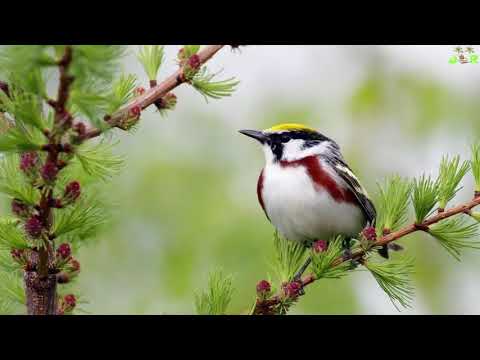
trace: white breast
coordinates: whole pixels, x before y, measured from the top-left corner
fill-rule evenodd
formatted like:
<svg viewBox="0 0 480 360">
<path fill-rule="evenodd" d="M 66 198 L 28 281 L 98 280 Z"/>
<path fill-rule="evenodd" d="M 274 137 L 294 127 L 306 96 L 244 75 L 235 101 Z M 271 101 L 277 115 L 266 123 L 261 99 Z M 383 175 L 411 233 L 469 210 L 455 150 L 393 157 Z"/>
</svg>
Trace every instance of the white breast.
<svg viewBox="0 0 480 360">
<path fill-rule="evenodd" d="M 265 168 L 262 195 L 266 211 L 272 223 L 285 238 L 295 241 L 310 241 L 319 239 L 328 240 L 332 236 L 339 234 L 355 236 L 361 231 L 365 220 L 360 208 L 348 203 L 337 203 L 326 190 L 316 189 L 304 166 L 290 167 L 282 167 L 276 163 L 268 163 Z"/>
</svg>

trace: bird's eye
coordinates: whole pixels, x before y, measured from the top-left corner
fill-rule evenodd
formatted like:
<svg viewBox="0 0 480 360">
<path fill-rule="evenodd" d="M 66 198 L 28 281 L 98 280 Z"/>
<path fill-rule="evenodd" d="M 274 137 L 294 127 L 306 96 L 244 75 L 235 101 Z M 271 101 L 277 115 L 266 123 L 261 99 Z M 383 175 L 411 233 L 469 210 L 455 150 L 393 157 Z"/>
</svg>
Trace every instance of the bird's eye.
<svg viewBox="0 0 480 360">
<path fill-rule="evenodd" d="M 290 137 L 286 135 L 282 135 L 280 139 L 282 143 L 286 143 L 290 141 Z"/>
</svg>

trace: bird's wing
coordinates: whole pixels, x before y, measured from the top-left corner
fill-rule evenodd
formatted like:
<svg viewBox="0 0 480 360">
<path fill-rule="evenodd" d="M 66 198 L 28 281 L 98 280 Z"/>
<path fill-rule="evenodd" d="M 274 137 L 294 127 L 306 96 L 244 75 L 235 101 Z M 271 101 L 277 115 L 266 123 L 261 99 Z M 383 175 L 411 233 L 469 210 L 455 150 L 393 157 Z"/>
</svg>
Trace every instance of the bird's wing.
<svg viewBox="0 0 480 360">
<path fill-rule="evenodd" d="M 366 219 L 370 225 L 373 225 L 376 217 L 376 212 L 375 208 L 366 191 L 360 183 L 358 179 L 343 159 L 339 157 L 335 157 L 334 159 L 328 158 L 327 161 L 335 171 L 346 183 L 355 196 L 358 202 L 361 207 L 363 212 Z"/>
</svg>

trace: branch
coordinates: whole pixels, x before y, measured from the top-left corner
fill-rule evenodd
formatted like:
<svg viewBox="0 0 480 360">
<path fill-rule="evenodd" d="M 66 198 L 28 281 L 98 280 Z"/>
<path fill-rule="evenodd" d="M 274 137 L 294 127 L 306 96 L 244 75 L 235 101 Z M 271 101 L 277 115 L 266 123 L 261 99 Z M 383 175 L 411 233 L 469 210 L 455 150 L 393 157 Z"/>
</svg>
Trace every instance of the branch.
<svg viewBox="0 0 480 360">
<path fill-rule="evenodd" d="M 419 224 L 413 223 L 397 231 L 385 235 L 377 239 L 372 245 L 372 247 L 381 247 L 417 231 L 423 231 L 428 232 L 430 225 L 437 223 L 447 218 L 460 214 L 470 214 L 471 209 L 480 204 L 480 194 L 475 193 L 475 197 L 470 201 L 447 210 L 441 211 Z M 251 314 L 258 315 L 262 315 L 277 314 L 276 307 L 283 302 L 288 296 L 281 291 L 276 295 L 267 299 L 262 299 L 258 298 Z M 332 267 L 336 267 L 347 261 L 358 259 L 362 259 L 366 253 L 363 249 L 353 253 L 350 258 L 346 259 L 342 257 L 337 258 L 333 263 Z M 315 274 L 311 273 L 302 278 L 298 283 L 302 289 L 318 280 Z M 290 295 L 291 300 L 296 301 L 299 296 L 303 295 L 303 292 L 299 292 L 292 297 Z"/>
<path fill-rule="evenodd" d="M 46 231 L 50 232 L 53 221 L 52 209 L 55 203 L 53 196 L 53 190 L 59 168 L 59 152 L 62 148 L 61 143 L 61 137 L 72 125 L 72 117 L 65 107 L 70 95 L 70 87 L 74 78 L 67 73 L 72 60 L 72 46 L 66 46 L 64 54 L 58 62 L 58 66 L 60 75 L 57 99 L 47 102 L 55 109 L 55 123 L 52 131 L 45 134 L 50 142 L 43 148 L 47 153 L 42 175 L 49 178 L 49 186 L 39 189 L 41 197 L 38 207 L 38 218 Z M 27 301 L 27 313 L 38 315 L 54 315 L 57 311 L 56 276 L 50 273 L 55 271 L 55 260 L 54 245 L 48 237 L 43 236 L 43 244 L 34 253 L 38 250 L 38 258 L 34 254 L 35 271 L 26 272 L 24 278 Z"/>
<path fill-rule="evenodd" d="M 121 122 L 124 117 L 129 116 L 130 111 L 134 108 L 139 108 L 142 110 L 155 103 L 163 97 L 170 91 L 187 81 L 183 75 L 183 67 L 182 67 L 159 84 L 149 89 L 142 95 L 133 100 L 133 101 L 119 110 L 114 114 L 105 116 L 104 120 L 113 127 L 117 127 Z M 198 52 L 199 59 L 202 66 L 204 64 L 226 45 L 210 45 Z"/>
</svg>

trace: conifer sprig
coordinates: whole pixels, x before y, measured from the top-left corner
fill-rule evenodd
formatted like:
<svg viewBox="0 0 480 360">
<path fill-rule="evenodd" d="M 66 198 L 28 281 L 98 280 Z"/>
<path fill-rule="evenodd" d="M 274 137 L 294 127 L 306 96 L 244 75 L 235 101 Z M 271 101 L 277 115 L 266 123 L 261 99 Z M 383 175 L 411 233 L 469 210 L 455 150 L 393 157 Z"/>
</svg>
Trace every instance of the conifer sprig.
<svg viewBox="0 0 480 360">
<path fill-rule="evenodd" d="M 412 185 L 412 202 L 414 207 L 416 219 L 416 223 L 419 224 L 423 222 L 433 209 L 438 199 L 438 182 L 433 180 L 429 175 L 428 177 L 424 174 L 419 178 L 414 178 Z"/>
<path fill-rule="evenodd" d="M 410 276 L 413 272 L 414 268 L 414 263 L 413 258 L 408 258 L 383 261 L 372 261 L 370 257 L 362 264 L 369 270 L 376 280 L 379 285 L 389 297 L 395 307 L 399 310 L 399 305 L 400 305 L 406 308 L 411 307 L 411 302 L 414 295 L 414 289 L 410 281 Z"/>
<path fill-rule="evenodd" d="M 24 232 L 20 227 L 17 220 L 12 218 L 2 218 L 0 221 L 0 249 L 6 250 L 15 249 L 25 249 L 29 247 L 29 245 L 26 239 L 26 236 Z"/>
<path fill-rule="evenodd" d="M 137 57 L 142 65 L 144 70 L 147 75 L 149 80 L 157 80 L 158 72 L 163 62 L 164 56 L 164 46 L 156 45 L 144 45 L 146 46 L 141 46 Z"/>
<path fill-rule="evenodd" d="M 191 81 L 192 86 L 201 94 L 202 94 L 208 103 L 208 98 L 219 99 L 223 97 L 227 97 L 232 95 L 239 83 L 234 77 L 223 80 L 214 81 L 214 78 L 218 75 L 213 73 L 209 73 L 207 69 L 203 66 L 193 77 Z"/>
<path fill-rule="evenodd" d="M 113 148 L 115 145 L 106 141 L 102 141 L 95 144 L 87 143 L 77 148 L 75 153 L 76 157 L 82 166 L 85 172 L 91 176 L 98 178 L 104 181 L 108 180 L 120 171 L 124 163 L 123 157 L 113 154 Z"/>
<path fill-rule="evenodd" d="M 24 274 L 28 314 L 70 314 L 81 299 L 71 292 L 72 282 L 80 271 L 80 263 L 72 255 L 85 240 L 94 235 L 107 219 L 107 213 L 94 193 L 96 181 L 109 179 L 119 171 L 124 160 L 113 153 L 109 139 L 94 143 L 89 140 L 106 133 L 112 126 L 126 130 L 137 126 L 142 110 L 152 104 L 162 101 L 162 110 L 173 110 L 177 98 L 169 91 L 184 82 L 181 78 L 182 68 L 158 85 L 153 85 L 163 60 L 163 46 L 142 47 L 139 58 L 151 81 L 152 94 L 142 94 L 146 91 L 137 86 L 135 75 L 119 75 L 121 58 L 126 52 L 126 46 L 108 45 L 41 45 L 36 46 L 5 46 L 0 51 L 0 78 L 8 82 L 0 81 L 0 119 L 6 132 L 0 135 L 0 191 L 10 198 L 13 217 L 0 219 L 0 275 L 19 268 Z M 209 313 L 223 313 L 230 300 L 230 281 L 214 275 L 211 280 L 212 290 L 199 304 L 210 304 Z M 221 49 L 223 45 L 209 46 L 199 52 L 199 46 L 192 45 L 185 48 L 185 52 L 195 57 L 189 65 L 201 66 Z M 46 91 L 46 78 L 51 75 L 50 70 L 58 72 L 58 87 L 52 98 Z M 12 311 L 14 300 L 0 298 L 0 311 Z M 5 281 L 11 294 L 19 289 L 12 282 Z"/>
<path fill-rule="evenodd" d="M 381 236 L 385 230 L 392 231 L 396 230 L 402 226 L 407 220 L 407 211 L 409 203 L 409 197 L 411 190 L 411 184 L 406 180 L 397 175 L 388 178 L 383 185 L 378 184 L 379 189 L 378 212 L 376 223 L 377 235 Z"/>
<path fill-rule="evenodd" d="M 12 272 L 0 271 L 0 304 L 3 303 L 4 309 L 7 313 L 20 306 L 24 305 L 26 300 L 23 286 L 21 277 L 18 271 Z"/>
<path fill-rule="evenodd" d="M 312 266 L 312 270 L 315 275 L 316 279 L 325 278 L 339 278 L 345 276 L 350 269 L 350 265 L 347 263 L 343 263 L 338 266 L 333 265 L 336 260 L 341 256 L 344 250 L 342 245 L 343 237 L 337 236 L 329 241 L 328 245 L 325 251 L 315 251 L 315 248 L 312 248 L 311 252 Z"/>
<path fill-rule="evenodd" d="M 232 283 L 232 277 L 224 274 L 222 270 L 218 269 L 209 275 L 207 290 L 196 294 L 195 299 L 195 305 L 197 314 L 202 315 L 222 315 L 226 314 L 229 305 L 234 291 Z"/>
<path fill-rule="evenodd" d="M 274 252 L 275 256 L 273 266 L 274 271 L 282 282 L 288 281 L 292 280 L 294 276 L 306 259 L 306 249 L 304 245 L 297 242 L 290 241 L 285 239 L 276 231 L 274 234 Z"/>
<path fill-rule="evenodd" d="M 429 233 L 439 241 L 439 242 L 455 259 L 460 260 L 461 251 L 465 249 L 480 249 L 480 242 L 478 238 L 480 234 L 479 229 L 479 223 L 475 221 L 475 222 L 468 221 L 469 219 L 465 216 L 456 216 L 458 217 L 449 218 L 434 224 L 429 229 Z"/>
<path fill-rule="evenodd" d="M 480 142 L 471 145 L 471 156 L 470 165 L 474 179 L 475 183 L 475 192 L 479 194 L 480 194 Z"/>
<path fill-rule="evenodd" d="M 135 75 L 129 74 L 131 75 L 121 75 L 117 81 L 113 85 L 112 89 L 112 93 L 110 97 L 110 103 L 107 112 L 110 114 L 116 111 L 121 107 L 133 99 L 137 79 Z"/>
<path fill-rule="evenodd" d="M 458 185 L 470 168 L 470 165 L 468 161 L 464 161 L 460 164 L 460 156 L 456 155 L 451 158 L 447 154 L 447 156 L 442 157 L 438 179 L 438 199 L 439 209 L 444 210 L 448 202 L 453 199 L 457 192 L 461 189 Z"/>
<path fill-rule="evenodd" d="M 88 198 L 90 199 L 78 201 L 75 206 L 64 209 L 58 213 L 56 220 L 53 227 L 53 233 L 57 238 L 73 232 L 79 236 L 86 236 L 96 231 L 96 228 L 104 224 L 107 219 L 105 212 L 99 203 L 94 198 Z"/>
<path fill-rule="evenodd" d="M 0 192 L 12 199 L 17 199 L 27 204 L 32 205 L 36 204 L 40 198 L 39 194 L 33 186 L 29 179 L 26 179 L 19 170 L 20 165 L 19 156 L 16 154 L 3 154 L 2 158 L 0 158 Z"/>
</svg>

